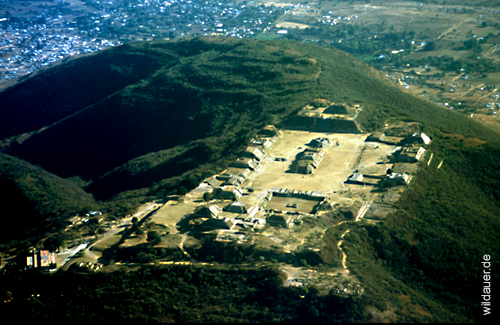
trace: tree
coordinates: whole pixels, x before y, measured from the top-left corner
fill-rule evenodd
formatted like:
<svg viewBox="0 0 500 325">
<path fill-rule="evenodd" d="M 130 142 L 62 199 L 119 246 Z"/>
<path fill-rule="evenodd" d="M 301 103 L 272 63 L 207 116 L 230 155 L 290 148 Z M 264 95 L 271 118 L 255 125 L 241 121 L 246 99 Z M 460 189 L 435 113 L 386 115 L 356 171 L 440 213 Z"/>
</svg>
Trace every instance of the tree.
<svg viewBox="0 0 500 325">
<path fill-rule="evenodd" d="M 479 44 L 478 43 L 476 39 L 470 39 L 466 41 L 464 41 L 464 46 L 466 49 L 470 49 L 478 47 Z"/>
<path fill-rule="evenodd" d="M 44 243 L 44 248 L 50 251 L 54 251 L 58 250 L 59 247 L 65 247 L 66 245 L 65 241 L 60 237 L 56 237 L 55 236 L 48 238 Z"/>
<path fill-rule="evenodd" d="M 177 188 L 177 194 L 182 196 L 183 195 L 187 194 L 188 192 L 188 190 L 183 186 L 181 186 Z"/>
<path fill-rule="evenodd" d="M 147 236 L 147 242 L 149 242 L 154 245 L 155 245 L 161 242 L 161 236 L 156 232 L 158 231 L 148 231 Z"/>
<path fill-rule="evenodd" d="M 315 306 L 311 306 L 309 309 L 310 314 L 314 317 L 318 317 L 320 316 L 320 312 L 318 310 Z"/>
<path fill-rule="evenodd" d="M 434 51 L 436 48 L 436 43 L 434 41 L 430 41 L 425 45 L 424 50 L 425 51 Z"/>
</svg>

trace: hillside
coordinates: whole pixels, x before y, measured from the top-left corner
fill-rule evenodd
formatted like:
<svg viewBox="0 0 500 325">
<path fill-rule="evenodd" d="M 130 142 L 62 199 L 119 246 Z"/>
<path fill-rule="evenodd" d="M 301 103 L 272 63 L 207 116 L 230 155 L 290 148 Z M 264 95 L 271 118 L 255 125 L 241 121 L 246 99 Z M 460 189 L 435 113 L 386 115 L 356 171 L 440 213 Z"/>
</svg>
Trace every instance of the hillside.
<svg viewBox="0 0 500 325">
<path fill-rule="evenodd" d="M 365 133 L 393 122 L 419 122 L 423 131 L 433 138 L 433 163 L 423 166 L 415 181 L 397 202 L 399 210 L 377 225 L 358 225 L 345 238 L 349 267 L 362 281 L 367 290 L 359 306 L 376 305 L 380 310 L 397 308 L 398 321 L 435 322 L 480 321 L 481 257 L 489 253 L 496 262 L 500 257 L 498 244 L 500 205 L 498 193 L 500 148 L 498 134 L 462 115 L 420 100 L 395 88 L 385 77 L 366 64 L 339 50 L 289 41 L 264 41 L 229 38 L 192 38 L 173 41 L 131 43 L 66 62 L 44 71 L 0 93 L 0 115 L 2 122 L 3 169 L 1 187 L 13 194 L 4 203 L 17 202 L 27 208 L 19 216 L 37 215 L 42 220 L 47 216 L 78 210 L 95 203 L 90 193 L 98 200 L 155 197 L 174 192 L 181 186 L 189 187 L 204 178 L 222 170 L 243 151 L 249 138 L 269 122 L 285 127 L 299 109 L 319 98 L 364 106 L 356 121 Z M 65 178 L 78 176 L 89 184 L 84 191 L 73 187 Z M 321 304 L 318 320 L 332 321 L 327 306 Z M 337 319 L 366 320 L 358 317 L 333 318 Z M 332 248 L 337 239 L 326 238 Z M 12 226 L 21 229 L 22 222 Z"/>
<path fill-rule="evenodd" d="M 380 74 L 362 62 L 338 50 L 291 42 L 244 41 L 230 38 L 195 38 L 169 42 L 153 42 L 129 44 L 107 50 L 95 55 L 72 60 L 40 73 L 0 93 L 3 141 L 7 153 L 24 159 L 62 177 L 80 176 L 87 181 L 95 181 L 88 189 L 99 199 L 108 199 L 121 191 L 148 187 L 153 183 L 191 170 L 194 166 L 212 162 L 240 147 L 253 130 L 286 117 L 316 97 L 328 98 L 332 101 L 360 103 L 367 106 L 358 119 L 365 131 L 381 125 L 392 116 L 402 116 L 453 133 L 476 134 L 483 139 L 493 135 L 462 116 L 433 108 L 430 104 L 418 100 L 391 87 Z M 179 169 L 172 168 L 171 156 L 161 153 L 176 147 L 188 145 L 194 141 L 205 148 L 196 151 L 202 152 L 192 165 L 185 165 Z M 122 175 L 131 173 L 139 179 L 141 173 L 150 173 L 154 165 L 154 180 L 147 176 L 141 182 L 127 181 L 123 189 L 112 175 L 118 172 Z M 149 162 L 140 170 L 128 171 L 129 161 L 142 156 Z M 158 151 L 158 155 L 147 155 Z"/>
<path fill-rule="evenodd" d="M 97 204 L 92 195 L 87 193 L 73 182 L 49 173 L 39 167 L 30 164 L 20 159 L 0 153 L 0 187 L 2 192 L 1 203 L 7 213 L 2 214 L 1 223 L 0 239 L 1 244 L 17 239 L 41 236 L 53 227 L 58 228 L 65 225 L 65 218 L 67 219 L 73 214 L 95 208 Z"/>
</svg>

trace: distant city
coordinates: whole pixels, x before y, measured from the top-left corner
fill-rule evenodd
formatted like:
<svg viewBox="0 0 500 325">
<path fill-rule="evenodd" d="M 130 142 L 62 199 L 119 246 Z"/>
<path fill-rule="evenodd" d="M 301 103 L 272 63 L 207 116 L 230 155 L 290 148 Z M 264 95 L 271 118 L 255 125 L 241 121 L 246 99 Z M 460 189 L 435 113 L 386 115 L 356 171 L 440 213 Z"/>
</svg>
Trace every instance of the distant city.
<svg viewBox="0 0 500 325">
<path fill-rule="evenodd" d="M 296 6 L 284 6 L 278 7 L 257 5 L 252 1 L 240 3 L 224 0 L 116 0 L 102 1 L 92 0 L 70 1 L 53 0 L 47 1 L 5 1 L 0 1 L 0 82 L 29 74 L 42 67 L 70 56 L 98 51 L 104 48 L 118 45 L 131 41 L 160 40 L 186 36 L 207 35 L 227 35 L 241 38 L 254 36 L 269 28 L 285 11 Z"/>
</svg>

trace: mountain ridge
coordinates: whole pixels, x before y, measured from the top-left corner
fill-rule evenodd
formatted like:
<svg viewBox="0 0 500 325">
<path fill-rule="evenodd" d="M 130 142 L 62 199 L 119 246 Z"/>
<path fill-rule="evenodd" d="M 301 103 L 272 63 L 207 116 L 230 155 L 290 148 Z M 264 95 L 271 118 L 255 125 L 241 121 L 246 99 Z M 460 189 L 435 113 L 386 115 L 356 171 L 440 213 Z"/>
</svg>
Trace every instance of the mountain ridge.
<svg viewBox="0 0 500 325">
<path fill-rule="evenodd" d="M 106 182 L 114 172 L 131 176 L 128 162 L 141 157 L 155 160 L 154 156 L 164 156 L 160 152 L 197 141 L 205 142 L 204 156 L 196 160 L 197 165 L 206 165 L 210 171 L 221 164 L 214 161 L 225 155 L 236 155 L 244 149 L 244 143 L 255 130 L 270 122 L 284 121 L 315 98 L 326 98 L 332 101 L 358 103 L 365 107 L 356 120 L 365 132 L 381 127 L 391 118 L 415 120 L 432 129 L 430 135 L 460 134 L 491 140 L 498 139 L 497 134 L 460 114 L 442 109 L 402 92 L 380 73 L 365 63 L 339 50 L 291 41 L 265 41 L 210 37 L 197 37 L 171 41 L 137 42 L 72 59 L 40 72 L 0 93 L 1 139 L 5 153 L 24 159 L 62 177 L 78 176 L 92 183 L 86 189 L 106 200 L 120 192 L 119 182 Z M 157 183 L 157 190 L 174 190 L 176 181 L 161 181 L 173 176 L 169 171 L 162 172 L 160 160 L 149 165 L 156 166 L 156 182 L 150 177 L 148 182 L 128 182 L 127 191 L 148 188 Z M 78 100 L 91 89 L 100 89 L 100 97 L 94 92 L 84 103 Z M 14 134 L 11 124 L 22 124 L 23 134 Z M 50 107 L 54 107 L 55 113 L 49 113 L 49 117 L 41 118 Z M 37 103 L 33 109 L 34 114 L 27 114 L 26 110 L 31 109 L 31 103 Z M 207 174 L 199 170 L 194 177 L 198 179 Z M 52 94 L 47 101 L 44 95 L 49 87 Z M 94 81 L 85 87 L 78 87 L 86 80 Z M 125 76 L 122 81 L 116 81 L 106 88 L 110 81 Z M 66 85 L 61 90 L 56 86 L 66 80 Z M 190 170 L 184 170 L 185 177 L 192 176 Z M 163 169 L 170 168 L 166 160 Z M 107 194 L 104 188 L 113 188 Z M 80 77 L 71 79 L 73 73 Z M 19 96 L 28 92 L 30 96 Z M 81 74 L 87 70 L 92 73 Z"/>
</svg>

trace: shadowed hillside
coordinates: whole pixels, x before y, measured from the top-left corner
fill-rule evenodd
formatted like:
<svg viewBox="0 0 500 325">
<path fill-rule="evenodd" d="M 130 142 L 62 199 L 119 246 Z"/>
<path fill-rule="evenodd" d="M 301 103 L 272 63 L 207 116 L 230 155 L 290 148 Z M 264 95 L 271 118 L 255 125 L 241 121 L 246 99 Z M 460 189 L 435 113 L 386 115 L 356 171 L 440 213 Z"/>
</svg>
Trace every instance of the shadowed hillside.
<svg viewBox="0 0 500 325">
<path fill-rule="evenodd" d="M 97 204 L 92 196 L 72 182 L 49 173 L 42 169 L 17 158 L 4 154 L 0 154 L 0 195 L 1 204 L 8 213 L 3 213 L 1 219 L 2 225 L 0 233 L 0 243 L 4 243 L 10 240 L 28 236 L 42 235 L 52 227 L 64 225 L 64 220 L 70 217 L 72 213 L 89 210 L 97 206 Z"/>
<path fill-rule="evenodd" d="M 0 139 L 32 131 L 50 125 L 102 100 L 115 92 L 148 76 L 159 67 L 158 59 L 153 56 L 147 56 L 140 52 L 123 50 L 119 53 L 112 51 L 104 51 L 68 60 L 49 69 L 44 69 L 39 71 L 25 81 L 15 85 L 0 93 L 1 108 L 0 113 Z"/>
</svg>

